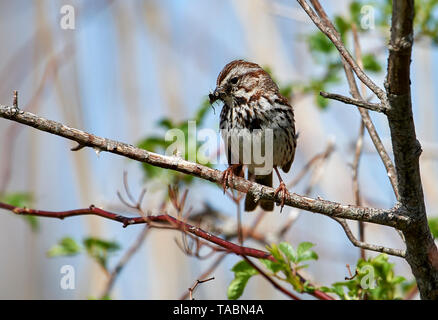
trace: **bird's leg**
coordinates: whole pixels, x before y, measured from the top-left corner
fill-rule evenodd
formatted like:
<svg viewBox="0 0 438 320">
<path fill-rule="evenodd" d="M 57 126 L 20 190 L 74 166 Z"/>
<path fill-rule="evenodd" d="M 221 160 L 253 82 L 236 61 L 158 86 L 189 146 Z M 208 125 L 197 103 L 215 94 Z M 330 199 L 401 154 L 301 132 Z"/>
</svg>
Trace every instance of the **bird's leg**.
<svg viewBox="0 0 438 320">
<path fill-rule="evenodd" d="M 277 167 L 274 167 L 275 170 L 277 175 L 280 182 L 280 184 L 278 188 L 276 190 L 274 194 L 274 197 L 276 197 L 278 193 L 282 192 L 282 199 L 280 205 L 281 207 L 280 212 L 282 212 L 282 208 L 283 209 L 286 197 L 286 195 L 289 196 L 290 194 L 283 180 L 282 179 L 278 170 Z"/>
<path fill-rule="evenodd" d="M 225 192 L 228 187 L 228 182 L 229 178 L 233 176 L 235 174 L 239 176 L 243 177 L 243 166 L 240 164 L 231 164 L 227 169 L 223 171 L 222 176 L 222 184 L 224 192 L 225 194 Z"/>
</svg>

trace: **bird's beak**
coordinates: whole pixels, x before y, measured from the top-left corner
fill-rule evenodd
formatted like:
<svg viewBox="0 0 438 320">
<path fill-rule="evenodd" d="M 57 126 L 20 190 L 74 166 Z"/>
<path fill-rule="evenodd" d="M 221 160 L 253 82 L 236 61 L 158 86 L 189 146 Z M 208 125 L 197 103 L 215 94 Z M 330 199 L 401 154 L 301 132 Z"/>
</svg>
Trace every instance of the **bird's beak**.
<svg viewBox="0 0 438 320">
<path fill-rule="evenodd" d="M 212 104 L 216 101 L 221 99 L 224 93 L 223 89 L 221 87 L 217 87 L 213 92 L 209 94 L 210 105 L 211 104 Z"/>
</svg>

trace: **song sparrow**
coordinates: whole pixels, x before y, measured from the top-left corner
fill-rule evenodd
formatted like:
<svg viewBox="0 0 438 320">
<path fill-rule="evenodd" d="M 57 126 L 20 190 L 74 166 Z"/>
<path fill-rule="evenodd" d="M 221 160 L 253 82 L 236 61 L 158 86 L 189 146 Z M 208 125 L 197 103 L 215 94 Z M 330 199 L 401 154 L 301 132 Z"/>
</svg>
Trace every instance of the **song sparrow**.
<svg viewBox="0 0 438 320">
<path fill-rule="evenodd" d="M 222 176 L 224 191 L 228 185 L 228 180 L 231 175 L 235 174 L 243 177 L 243 164 L 248 166 L 248 179 L 267 186 L 272 187 L 272 169 L 275 169 L 281 184 L 276 190 L 275 194 L 282 193 L 281 207 L 283 209 L 285 198 L 289 193 L 276 167 L 281 167 L 284 172 L 288 172 L 294 159 L 296 147 L 296 136 L 293 109 L 286 98 L 280 94 L 279 89 L 268 73 L 257 64 L 241 60 L 236 60 L 227 64 L 219 74 L 214 92 L 209 95 L 211 104 L 220 99 L 224 104 L 220 116 L 220 129 L 226 146 L 229 168 L 225 170 Z M 272 153 L 272 164 L 268 172 L 264 174 L 256 174 L 260 163 L 254 163 L 252 156 L 250 163 L 242 163 L 242 155 L 245 151 L 244 144 L 253 144 L 249 138 L 256 131 L 263 136 L 270 128 L 273 142 L 272 148 L 264 151 Z M 265 200 L 257 201 L 253 194 L 248 193 L 245 202 L 245 211 L 253 211 L 259 203 L 264 210 L 273 211 L 274 202 Z M 236 134 L 244 137 L 238 148 L 232 149 L 230 141 Z M 236 163 L 231 162 L 232 158 L 237 159 Z M 263 143 L 267 140 L 262 138 Z"/>
</svg>

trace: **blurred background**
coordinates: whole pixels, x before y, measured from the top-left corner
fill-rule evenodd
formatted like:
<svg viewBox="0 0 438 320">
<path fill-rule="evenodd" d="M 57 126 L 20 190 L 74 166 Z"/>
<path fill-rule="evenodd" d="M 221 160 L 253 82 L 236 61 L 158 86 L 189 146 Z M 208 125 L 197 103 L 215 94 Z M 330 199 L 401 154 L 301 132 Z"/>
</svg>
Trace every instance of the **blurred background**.
<svg viewBox="0 0 438 320">
<path fill-rule="evenodd" d="M 269 70 L 294 107 L 299 140 L 295 161 L 290 172 L 282 177 L 289 182 L 300 178 L 290 191 L 349 204 L 354 204 L 352 164 L 361 121 L 356 107 L 322 99 L 317 94 L 322 90 L 350 95 L 338 55 L 294 0 L 202 0 L 180 1 L 175 0 L 15 1 L 0 0 L 0 37 L 3 49 L 0 53 L 0 103 L 11 105 L 14 89 L 19 91 L 19 106 L 33 113 L 100 136 L 141 146 L 163 154 L 166 144 L 161 141 L 169 127 L 183 127 L 187 120 L 197 119 L 198 127 L 218 130 L 220 103 L 213 109 L 205 102 L 208 93 L 215 88 L 216 77 L 226 63 L 241 58 L 258 63 Z M 175 213 L 167 202 L 168 184 L 179 184 L 180 192 L 189 189 L 185 208 L 195 215 L 214 210 L 223 218 L 214 221 L 218 233 L 236 229 L 236 204 L 216 185 L 197 179 L 190 180 L 107 153 L 96 154 L 91 148 L 72 153 L 73 142 L 0 118 L 0 195 L 2 201 L 39 209 L 59 211 L 87 207 L 91 204 L 124 215 L 139 215 L 119 200 L 117 192 L 124 194 L 124 175 L 133 195 L 137 196 L 146 188 L 142 209 L 152 214 Z M 91 216 L 75 217 L 62 220 L 22 217 L 0 210 L 0 299 L 76 299 L 99 298 L 107 284 L 108 276 L 96 259 L 85 252 L 67 257 L 56 253 L 56 244 L 67 236 L 81 246 L 86 238 L 103 239 L 113 247 L 105 257 L 106 269 L 111 270 L 135 242 L 144 227 L 138 224 L 124 229 L 120 223 Z M 149 232 L 143 244 L 127 264 L 115 282 L 110 295 L 112 299 L 179 299 L 216 260 L 219 254 L 201 260 L 181 251 L 182 237 L 178 231 L 155 229 Z M 432 221 L 438 209 L 436 184 L 437 174 L 437 73 L 438 67 L 436 1 L 423 1 L 417 14 L 416 35 L 412 66 L 412 93 L 417 134 L 424 150 L 421 160 L 422 175 L 429 216 Z M 329 286 L 349 275 L 345 264 L 355 266 L 360 256 L 360 250 L 353 246 L 338 223 L 324 216 L 287 208 L 281 214 L 277 206 L 274 212 L 264 215 L 257 228 L 266 243 L 287 241 L 295 247 L 302 241 L 312 242 L 320 258 L 302 272 L 315 284 Z M 390 1 L 323 1 L 324 8 L 342 33 L 350 51 L 354 52 L 350 23 L 357 23 L 365 70 L 383 88 L 386 65 Z M 359 171 L 359 182 L 362 204 L 389 209 L 396 201 L 384 167 L 366 131 Z M 232 267 L 240 258 L 229 254 L 210 273 L 216 278 L 200 286 L 193 295 L 197 299 L 226 299 L 228 286 L 233 278 Z M 366 224 L 365 233 L 366 242 L 404 249 L 400 236 L 390 228 Z M 250 280 L 242 299 L 282 299 L 286 298 L 260 276 Z M 383 115 L 372 113 L 371 117 L 387 149 L 391 151 L 387 121 Z M 75 290 L 64 290 L 60 285 L 63 265 L 72 265 L 75 271 Z M 409 266 L 403 259 L 391 256 L 395 274 L 403 276 L 408 283 L 413 279 Z M 243 224 L 251 225 L 259 213 L 242 213 Z M 263 242 L 247 239 L 244 245 L 264 249 Z M 302 171 L 315 155 L 327 153 L 306 171 Z M 67 21 L 67 30 L 61 20 L 74 8 L 74 21 Z M 294 224 L 279 237 L 279 230 L 288 223 Z M 357 236 L 357 222 L 349 225 Z M 373 252 L 366 252 L 367 257 L 378 256 Z M 224 164 L 213 166 L 223 171 Z"/>
</svg>

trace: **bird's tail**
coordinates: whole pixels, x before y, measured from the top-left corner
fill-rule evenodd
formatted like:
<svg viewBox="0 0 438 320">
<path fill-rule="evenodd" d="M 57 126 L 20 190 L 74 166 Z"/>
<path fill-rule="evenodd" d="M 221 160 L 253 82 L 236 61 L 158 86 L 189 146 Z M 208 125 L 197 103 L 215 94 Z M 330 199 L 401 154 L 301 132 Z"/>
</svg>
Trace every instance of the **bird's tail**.
<svg viewBox="0 0 438 320">
<path fill-rule="evenodd" d="M 274 203 L 273 201 L 265 200 L 261 200 L 257 201 L 252 193 L 248 193 L 246 196 L 245 203 L 245 211 L 254 211 L 258 204 L 260 204 L 261 208 L 265 210 L 266 211 L 273 211 L 274 207 Z M 273 182 L 272 172 L 268 175 L 258 175 L 252 174 L 248 172 L 249 177 L 247 178 L 250 180 L 263 185 L 271 187 Z"/>
</svg>

